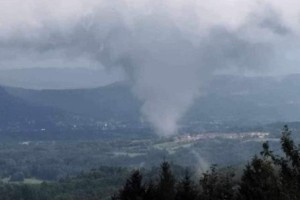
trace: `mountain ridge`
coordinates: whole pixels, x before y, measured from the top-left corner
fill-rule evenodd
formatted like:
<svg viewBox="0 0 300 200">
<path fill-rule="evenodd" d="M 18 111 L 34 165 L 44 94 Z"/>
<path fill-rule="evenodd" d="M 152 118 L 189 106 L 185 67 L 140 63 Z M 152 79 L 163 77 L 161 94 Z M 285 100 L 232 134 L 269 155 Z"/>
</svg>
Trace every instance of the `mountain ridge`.
<svg viewBox="0 0 300 200">
<path fill-rule="evenodd" d="M 228 76 L 216 76 L 207 88 L 202 96 L 198 97 L 182 119 L 180 123 L 189 124 L 193 122 L 218 123 L 252 124 L 259 123 L 270 123 L 278 121 L 300 121 L 300 92 L 297 91 L 300 86 L 300 74 L 278 78 L 268 77 L 250 77 Z M 106 86 L 86 89 L 46 90 L 36 90 L 8 87 L 4 87 L 5 91 L 9 94 L 30 104 L 38 106 L 52 108 L 67 113 L 72 113 L 84 117 L 102 121 L 121 121 L 127 123 L 135 122 L 140 124 L 141 118 L 140 109 L 143 103 L 131 92 L 131 86 L 129 82 L 117 82 Z"/>
</svg>

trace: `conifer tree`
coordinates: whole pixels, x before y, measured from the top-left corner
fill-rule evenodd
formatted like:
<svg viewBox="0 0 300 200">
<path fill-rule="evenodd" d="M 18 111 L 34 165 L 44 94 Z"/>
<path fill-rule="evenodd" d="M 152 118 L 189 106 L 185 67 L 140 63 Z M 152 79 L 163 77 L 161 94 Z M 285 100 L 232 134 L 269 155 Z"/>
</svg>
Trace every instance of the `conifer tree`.
<svg viewBox="0 0 300 200">
<path fill-rule="evenodd" d="M 235 175 L 231 173 L 227 173 L 223 174 L 218 172 L 216 166 L 217 165 L 213 165 L 210 171 L 205 173 L 203 173 L 203 177 L 200 180 L 200 185 L 202 189 L 200 197 L 204 200 L 230 200 L 234 198 L 234 191 L 233 187 L 234 187 L 233 183 L 232 178 Z"/>
<path fill-rule="evenodd" d="M 130 177 L 126 182 L 124 187 L 119 191 L 119 195 L 118 196 L 114 196 L 113 199 L 126 200 L 141 200 L 144 198 L 145 194 L 145 188 L 143 184 L 142 183 L 142 176 L 139 170 L 135 170 Z"/>
<path fill-rule="evenodd" d="M 174 200 L 175 198 L 175 179 L 170 167 L 170 164 L 167 162 L 165 161 L 161 163 L 160 173 L 157 191 L 157 199 L 160 200 Z"/>
<path fill-rule="evenodd" d="M 175 199 L 178 200 L 195 200 L 197 197 L 197 189 L 188 172 L 187 170 L 184 177 L 179 183 L 178 182 Z"/>
<path fill-rule="evenodd" d="M 247 164 L 241 179 L 240 190 L 240 194 L 242 199 L 249 200 L 267 200 L 271 199 L 273 200 L 280 199 L 280 191 L 278 187 L 279 183 L 273 166 L 271 161 L 261 158 L 260 159 L 257 155 L 252 159 L 251 163 Z"/>
<path fill-rule="evenodd" d="M 157 194 L 156 185 L 150 180 L 151 181 L 147 184 L 145 193 L 144 200 L 156 200 L 157 198 L 156 199 Z"/>
<path fill-rule="evenodd" d="M 284 151 L 285 157 L 283 158 L 277 159 L 276 162 L 280 167 L 280 176 L 282 183 L 282 189 L 284 196 L 288 199 L 296 200 L 300 199 L 300 162 L 299 147 L 296 146 L 291 138 L 291 132 L 288 127 L 289 126 L 285 125 L 282 131 L 281 142 L 281 146 L 283 153 Z"/>
</svg>

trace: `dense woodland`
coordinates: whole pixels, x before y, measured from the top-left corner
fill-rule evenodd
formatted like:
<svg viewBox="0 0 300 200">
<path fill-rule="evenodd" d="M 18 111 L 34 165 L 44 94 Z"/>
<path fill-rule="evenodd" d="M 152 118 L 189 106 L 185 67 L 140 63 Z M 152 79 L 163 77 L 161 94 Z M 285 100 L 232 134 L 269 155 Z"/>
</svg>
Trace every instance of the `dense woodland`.
<svg viewBox="0 0 300 200">
<path fill-rule="evenodd" d="M 281 150 L 279 154 L 272 151 L 267 142 L 263 143 L 262 149 L 259 155 L 256 155 L 250 160 L 241 173 L 234 169 L 214 166 L 209 170 L 199 176 L 195 170 L 182 168 L 166 161 L 162 162 L 160 168 L 150 170 L 142 169 L 131 171 L 127 168 L 122 168 L 102 167 L 98 169 L 72 177 L 66 177 L 57 181 L 38 184 L 2 183 L 0 186 L 0 200 L 7 200 L 97 200 L 101 199 L 124 200 L 214 200 L 296 200 L 300 199 L 300 147 L 296 145 L 291 137 L 291 132 L 286 125 L 282 130 L 281 143 Z"/>
<path fill-rule="evenodd" d="M 144 183 L 142 174 L 138 170 L 133 172 L 130 178 L 128 178 L 124 186 L 116 195 L 111 198 L 114 200 L 136 200 L 140 199 L 147 200 L 213 200 L 300 200 L 300 147 L 295 145 L 290 136 L 292 134 L 286 125 L 282 130 L 281 145 L 282 155 L 276 155 L 271 151 L 267 142 L 263 144 L 263 148 L 260 155 L 255 155 L 249 163 L 245 167 L 241 176 L 237 177 L 232 171 L 222 171 L 213 166 L 210 171 L 202 174 L 200 180 L 194 180 L 187 171 L 185 176 L 178 180 L 172 171 L 168 162 L 162 162 L 158 182 L 149 181 Z"/>
</svg>

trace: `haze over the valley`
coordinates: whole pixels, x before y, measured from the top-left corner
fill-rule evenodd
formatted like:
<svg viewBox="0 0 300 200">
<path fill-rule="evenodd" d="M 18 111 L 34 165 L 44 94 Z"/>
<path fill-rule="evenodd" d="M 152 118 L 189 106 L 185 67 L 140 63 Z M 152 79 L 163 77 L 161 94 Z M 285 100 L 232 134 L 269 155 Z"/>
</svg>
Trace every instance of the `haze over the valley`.
<svg viewBox="0 0 300 200">
<path fill-rule="evenodd" d="M 178 122 L 192 104 L 195 99 L 205 92 L 204 89 L 213 75 L 222 73 L 248 75 L 281 75 L 300 72 L 299 64 L 300 30 L 300 2 L 296 0 L 232 0 L 222 1 L 214 0 L 210 1 L 196 0 L 104 0 L 100 1 L 92 0 L 50 0 L 5 0 L 0 2 L 0 73 L 5 75 L 0 77 L 0 83 L 8 85 L 37 88 L 47 88 L 51 87 L 60 88 L 92 87 L 106 84 L 125 79 L 131 83 L 131 90 L 139 99 L 142 103 L 141 111 L 142 117 L 152 124 L 157 133 L 164 135 L 176 134 L 178 128 Z M 33 75 L 16 77 L 10 70 L 26 70 L 31 70 Z M 95 81 L 95 74 L 91 75 L 78 72 L 85 69 L 99 73 L 99 82 Z M 68 70 L 65 74 L 65 81 L 61 74 L 63 70 Z M 46 74 L 41 68 L 51 70 Z M 33 76 L 38 78 L 31 82 Z M 46 84 L 45 79 L 52 83 Z"/>
</svg>

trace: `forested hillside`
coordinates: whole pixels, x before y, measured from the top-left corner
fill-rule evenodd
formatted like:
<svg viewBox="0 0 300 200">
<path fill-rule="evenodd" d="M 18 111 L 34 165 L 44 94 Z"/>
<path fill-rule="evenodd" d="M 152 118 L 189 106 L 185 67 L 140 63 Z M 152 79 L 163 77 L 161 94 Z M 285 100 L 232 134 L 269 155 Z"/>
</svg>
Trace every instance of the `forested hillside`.
<svg viewBox="0 0 300 200">
<path fill-rule="evenodd" d="M 44 128 L 55 127 L 55 124 L 59 122 L 59 121 L 63 121 L 67 122 L 70 118 L 71 115 L 68 115 L 68 113 L 64 112 L 57 108 L 52 108 L 45 106 L 35 104 L 28 102 L 23 99 L 19 97 L 14 96 L 8 93 L 4 88 L 0 87 L 0 130 L 7 131 L 18 131 L 21 129 L 39 129 Z"/>
<path fill-rule="evenodd" d="M 300 121 L 300 102 L 297 100 L 300 96 L 298 89 L 300 85 L 299 74 L 295 75 L 285 76 L 279 78 L 269 77 L 218 76 L 205 86 L 202 93 L 194 102 L 179 123 L 188 127 L 197 124 L 202 127 L 206 124 L 221 124 L 237 126 L 246 126 L 260 123 L 262 124 L 280 121 Z M 132 124 L 140 123 L 143 117 L 140 112 L 142 102 L 135 96 L 129 82 L 119 82 L 107 86 L 89 89 L 49 90 L 35 90 L 5 87 L 8 93 L 34 105 L 49 107 L 80 116 L 84 118 L 90 118 L 94 119 L 94 124 L 98 121 L 106 122 L 109 121 L 116 121 L 124 123 L 128 126 Z"/>
<path fill-rule="evenodd" d="M 197 169 L 189 168 L 184 168 L 172 164 L 166 161 L 162 162 L 160 168 L 152 168 L 152 170 L 148 170 L 141 168 L 135 169 L 130 173 L 132 169 L 126 168 L 101 167 L 88 173 L 82 173 L 77 176 L 63 178 L 56 182 L 45 182 L 41 184 L 33 184 L 13 182 L 7 183 L 3 182 L 0 186 L 0 199 L 7 200 L 97 200 L 103 199 L 122 200 L 272 200 L 298 200 L 300 196 L 300 150 L 291 137 L 291 132 L 286 125 L 282 131 L 280 152 L 269 146 L 268 142 L 263 143 L 261 153 L 249 159 L 249 163 L 240 170 L 229 166 L 220 166 L 212 165 L 209 171 L 199 174 Z M 128 177 L 125 182 L 126 175 Z"/>
</svg>

